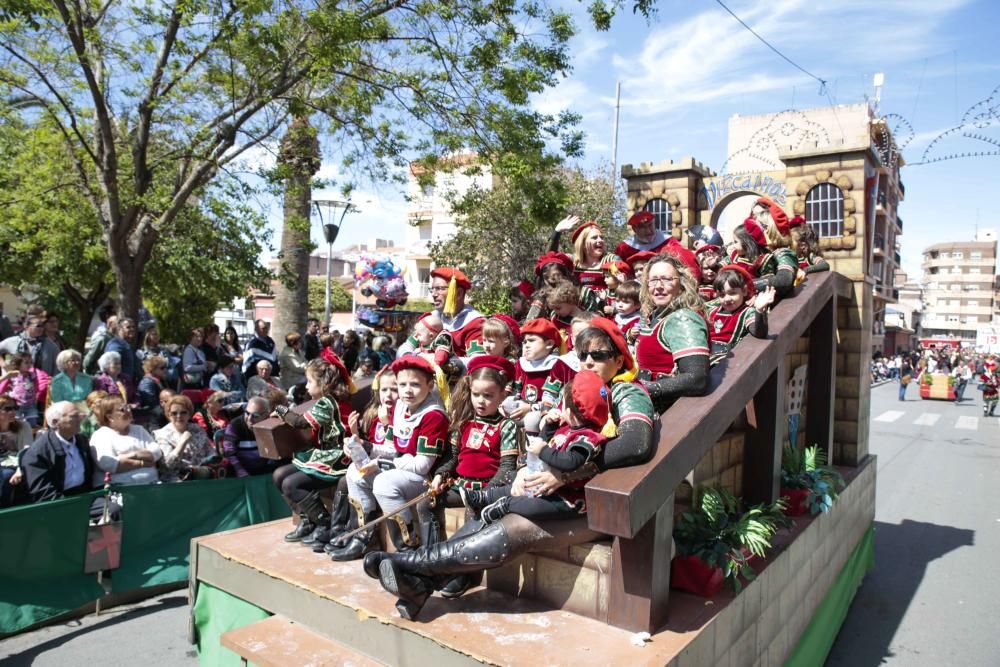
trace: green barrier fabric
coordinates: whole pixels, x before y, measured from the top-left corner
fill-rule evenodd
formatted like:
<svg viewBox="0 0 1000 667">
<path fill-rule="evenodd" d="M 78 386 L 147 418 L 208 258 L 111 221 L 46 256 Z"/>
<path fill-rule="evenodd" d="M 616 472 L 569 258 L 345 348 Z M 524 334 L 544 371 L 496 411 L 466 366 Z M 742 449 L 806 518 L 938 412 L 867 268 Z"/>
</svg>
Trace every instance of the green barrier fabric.
<svg viewBox="0 0 1000 667">
<path fill-rule="evenodd" d="M 228 593 L 205 583 L 199 583 L 193 610 L 197 639 L 197 646 L 201 664 L 222 667 L 230 665 L 237 667 L 243 665 L 240 657 L 235 653 L 221 646 L 220 641 L 221 634 L 265 619 L 270 616 L 268 612 Z"/>
<path fill-rule="evenodd" d="M 124 524 L 120 568 L 113 572 L 113 591 L 122 591 L 187 580 L 191 538 L 291 516 L 290 512 L 268 475 L 216 480 L 189 481 L 178 484 L 145 485 L 121 487 L 123 503 L 122 517 Z"/>
<path fill-rule="evenodd" d="M 99 598 L 104 593 L 94 574 L 83 574 L 89 511 L 94 496 L 90 494 L 56 501 L 7 509 L 0 513 L 0 633 L 10 633 L 75 609 Z"/>
<path fill-rule="evenodd" d="M 874 566 L 874 526 L 869 530 L 853 552 L 828 593 L 817 609 L 815 614 L 786 662 L 784 667 L 818 667 L 824 664 L 847 614 L 856 592 L 864 577 Z"/>
</svg>

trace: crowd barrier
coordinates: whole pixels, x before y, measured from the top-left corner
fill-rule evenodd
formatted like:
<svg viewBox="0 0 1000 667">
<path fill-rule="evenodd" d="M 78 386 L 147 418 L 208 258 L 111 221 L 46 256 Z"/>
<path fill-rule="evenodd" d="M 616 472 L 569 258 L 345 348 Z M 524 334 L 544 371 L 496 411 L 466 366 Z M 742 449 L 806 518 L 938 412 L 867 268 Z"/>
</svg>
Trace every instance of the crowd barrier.
<svg viewBox="0 0 1000 667">
<path fill-rule="evenodd" d="M 116 487 L 123 500 L 122 518 L 123 526 L 119 567 L 111 573 L 111 591 L 117 593 L 187 580 L 191 538 L 291 516 L 290 511 L 268 476 L 262 476 L 152 485 Z M 0 635 L 13 633 L 95 601 L 106 593 L 94 574 L 84 574 L 89 508 L 97 492 L 86 495 L 0 511 Z"/>
</svg>

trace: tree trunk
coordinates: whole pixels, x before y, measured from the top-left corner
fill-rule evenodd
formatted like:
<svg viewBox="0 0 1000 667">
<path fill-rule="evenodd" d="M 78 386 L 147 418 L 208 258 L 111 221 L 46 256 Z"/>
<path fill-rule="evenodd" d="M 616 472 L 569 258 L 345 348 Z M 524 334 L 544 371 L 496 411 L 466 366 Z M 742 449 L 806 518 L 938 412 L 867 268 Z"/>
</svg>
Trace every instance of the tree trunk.
<svg viewBox="0 0 1000 667">
<path fill-rule="evenodd" d="M 271 332 L 279 352 L 284 346 L 284 338 L 289 332 L 304 332 L 308 311 L 308 284 L 309 256 L 313 247 L 310 236 L 311 179 L 320 167 L 319 145 L 315 131 L 306 117 L 295 117 L 282 140 L 278 160 L 278 170 L 285 182 L 282 235 L 277 280 L 275 287 L 275 314 Z"/>
<path fill-rule="evenodd" d="M 68 283 L 63 284 L 63 292 L 76 308 L 79 314 L 80 322 L 76 336 L 72 343 L 73 348 L 82 352 L 85 348 L 89 326 L 95 312 L 107 298 L 111 290 L 111 285 L 101 282 L 93 290 L 86 294 L 82 293 L 72 285 Z"/>
</svg>

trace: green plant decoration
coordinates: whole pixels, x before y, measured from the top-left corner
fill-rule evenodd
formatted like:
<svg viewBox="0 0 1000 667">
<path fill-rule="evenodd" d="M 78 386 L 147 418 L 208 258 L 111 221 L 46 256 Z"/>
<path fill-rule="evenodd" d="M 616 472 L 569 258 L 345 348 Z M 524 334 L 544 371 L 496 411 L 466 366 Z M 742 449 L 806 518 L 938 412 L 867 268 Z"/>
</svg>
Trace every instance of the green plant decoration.
<svg viewBox="0 0 1000 667">
<path fill-rule="evenodd" d="M 724 488 L 710 487 L 702 490 L 692 510 L 682 514 L 674 530 L 674 536 L 678 552 L 683 555 L 694 555 L 708 566 L 722 568 L 726 579 L 737 593 L 742 589 L 741 577 L 749 583 L 757 575 L 748 563 L 752 557 L 763 557 L 771 545 L 771 540 L 780 528 L 790 526 L 792 522 L 782 513 L 786 506 L 781 498 L 776 503 L 755 505 L 743 510 L 741 500 Z"/>
<path fill-rule="evenodd" d="M 826 454 L 815 445 L 802 450 L 785 445 L 782 456 L 782 464 L 781 487 L 793 489 L 806 489 L 810 492 L 806 501 L 812 515 L 828 512 L 845 486 L 844 479 L 838 471 L 827 465 Z"/>
</svg>

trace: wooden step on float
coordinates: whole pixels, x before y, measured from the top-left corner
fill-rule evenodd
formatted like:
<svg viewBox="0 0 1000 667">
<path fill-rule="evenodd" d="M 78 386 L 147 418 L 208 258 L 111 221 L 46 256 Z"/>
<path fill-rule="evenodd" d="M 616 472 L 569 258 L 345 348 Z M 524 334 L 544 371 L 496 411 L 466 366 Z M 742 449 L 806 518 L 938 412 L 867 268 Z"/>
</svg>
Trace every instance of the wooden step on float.
<svg viewBox="0 0 1000 667">
<path fill-rule="evenodd" d="M 220 638 L 221 645 L 240 656 L 244 665 L 249 663 L 259 667 L 286 667 L 290 665 L 307 665 L 311 667 L 379 667 L 384 664 L 358 653 L 348 646 L 324 637 L 281 615 L 274 615 L 263 620 L 225 633 Z"/>
</svg>

